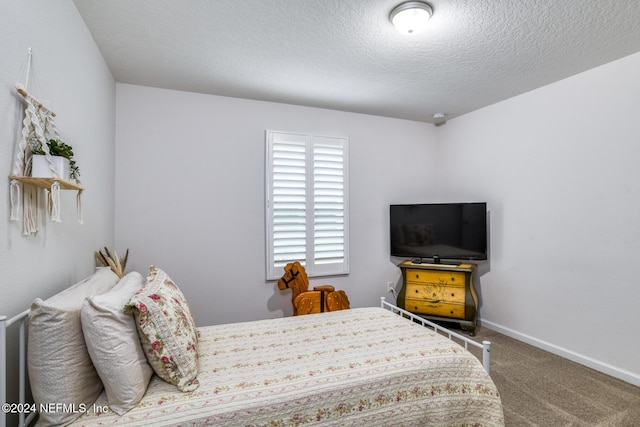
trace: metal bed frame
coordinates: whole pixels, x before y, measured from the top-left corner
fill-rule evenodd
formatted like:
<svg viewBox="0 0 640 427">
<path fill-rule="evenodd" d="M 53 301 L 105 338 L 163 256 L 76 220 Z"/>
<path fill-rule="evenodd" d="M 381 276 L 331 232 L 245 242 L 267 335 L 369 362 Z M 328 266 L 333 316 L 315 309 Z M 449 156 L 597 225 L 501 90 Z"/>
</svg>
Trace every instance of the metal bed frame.
<svg viewBox="0 0 640 427">
<path fill-rule="evenodd" d="M 447 336 L 450 340 L 454 337 L 460 340 L 464 343 L 464 348 L 468 350 L 468 344 L 482 349 L 482 364 L 485 371 L 490 375 L 490 354 L 491 342 L 486 340 L 481 343 L 475 341 L 465 336 L 449 330 L 440 325 L 398 307 L 385 301 L 385 297 L 381 297 L 381 307 L 389 310 L 404 317 L 408 318 L 415 322 L 432 329 Z"/>
<path fill-rule="evenodd" d="M 17 409 L 21 408 L 26 402 L 26 343 L 27 339 L 26 330 L 26 325 L 28 321 L 29 309 L 28 309 L 9 319 L 5 316 L 0 316 L 0 404 L 3 405 L 0 417 L 0 427 L 6 427 L 7 415 L 9 411 L 14 412 L 11 403 L 7 402 L 7 329 L 15 323 L 19 323 L 19 392 Z M 25 410 L 18 411 L 19 427 L 25 427 L 29 425 L 36 415 L 32 410 L 27 416 Z"/>
<path fill-rule="evenodd" d="M 26 380 L 27 375 L 26 360 L 27 333 L 26 329 L 30 310 L 28 309 L 11 318 L 0 315 L 0 402 L 3 406 L 0 416 L 0 427 L 6 427 L 8 412 L 17 412 L 19 421 L 18 427 L 26 427 L 33 421 L 37 412 L 32 410 L 26 411 L 25 407 L 36 409 L 34 405 L 28 404 L 26 400 Z M 386 302 L 384 297 L 381 297 L 381 307 L 402 316 L 442 334 L 446 335 L 450 340 L 454 337 L 463 342 L 466 350 L 471 345 L 482 349 L 482 364 L 486 372 L 490 374 L 490 350 L 491 344 L 488 340 L 480 343 L 462 335 L 451 331 L 435 323 Z M 15 324 L 19 324 L 19 394 L 17 403 L 7 403 L 7 329 Z"/>
</svg>

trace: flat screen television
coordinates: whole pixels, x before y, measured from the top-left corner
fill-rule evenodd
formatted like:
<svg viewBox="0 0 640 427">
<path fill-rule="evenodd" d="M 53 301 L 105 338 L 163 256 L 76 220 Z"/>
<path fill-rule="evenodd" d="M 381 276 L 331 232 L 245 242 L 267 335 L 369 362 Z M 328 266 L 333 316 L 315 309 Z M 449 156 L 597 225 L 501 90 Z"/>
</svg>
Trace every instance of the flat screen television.
<svg viewBox="0 0 640 427">
<path fill-rule="evenodd" d="M 390 205 L 390 250 L 392 256 L 401 257 L 410 257 L 415 259 L 432 258 L 434 263 L 439 263 L 441 259 L 460 260 L 487 260 L 487 216 L 486 203 L 480 203 L 451 203 Z"/>
</svg>

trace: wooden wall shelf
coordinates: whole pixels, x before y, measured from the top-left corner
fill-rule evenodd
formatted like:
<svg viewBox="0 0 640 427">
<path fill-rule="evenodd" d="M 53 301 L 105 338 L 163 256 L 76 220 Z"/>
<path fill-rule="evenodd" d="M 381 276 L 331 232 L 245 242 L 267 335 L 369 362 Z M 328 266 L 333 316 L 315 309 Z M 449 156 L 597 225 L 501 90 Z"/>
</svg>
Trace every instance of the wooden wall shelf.
<svg viewBox="0 0 640 427">
<path fill-rule="evenodd" d="M 13 179 L 42 188 L 50 189 L 53 183 L 57 181 L 60 185 L 60 189 L 67 190 L 84 190 L 83 186 L 67 180 L 55 178 L 40 178 L 36 177 L 14 176 L 10 176 L 10 179 Z"/>
</svg>

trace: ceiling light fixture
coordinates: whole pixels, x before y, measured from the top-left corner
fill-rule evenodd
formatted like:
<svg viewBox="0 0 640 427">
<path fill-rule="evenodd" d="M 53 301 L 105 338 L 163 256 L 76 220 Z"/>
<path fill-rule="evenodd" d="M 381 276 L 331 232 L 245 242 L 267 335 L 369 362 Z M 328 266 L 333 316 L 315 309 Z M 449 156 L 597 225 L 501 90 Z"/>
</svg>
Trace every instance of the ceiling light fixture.
<svg viewBox="0 0 640 427">
<path fill-rule="evenodd" d="M 427 22 L 433 14 L 433 9 L 431 5 L 427 3 L 419 1 L 409 1 L 400 4 L 391 11 L 389 19 L 400 33 L 405 34 L 414 34 L 419 32 L 425 27 Z"/>
</svg>

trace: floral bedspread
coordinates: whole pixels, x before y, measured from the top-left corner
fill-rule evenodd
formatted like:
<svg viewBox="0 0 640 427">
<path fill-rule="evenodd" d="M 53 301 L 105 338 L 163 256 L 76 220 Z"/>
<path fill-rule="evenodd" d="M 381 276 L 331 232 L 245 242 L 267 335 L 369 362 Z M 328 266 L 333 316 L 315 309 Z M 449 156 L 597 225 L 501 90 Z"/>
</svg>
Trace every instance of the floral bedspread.
<svg viewBox="0 0 640 427">
<path fill-rule="evenodd" d="M 499 394 L 494 384 L 477 359 L 458 344 L 382 308 L 359 308 L 335 312 L 232 324 L 217 325 L 200 328 L 199 389 L 186 393 L 154 376 L 143 400 L 137 407 L 120 417 L 111 412 L 99 413 L 92 409 L 75 422 L 73 426 L 206 426 L 301 426 L 312 425 L 335 426 L 504 426 L 503 413 Z M 107 403 L 103 392 L 93 407 L 98 409 Z"/>
</svg>

